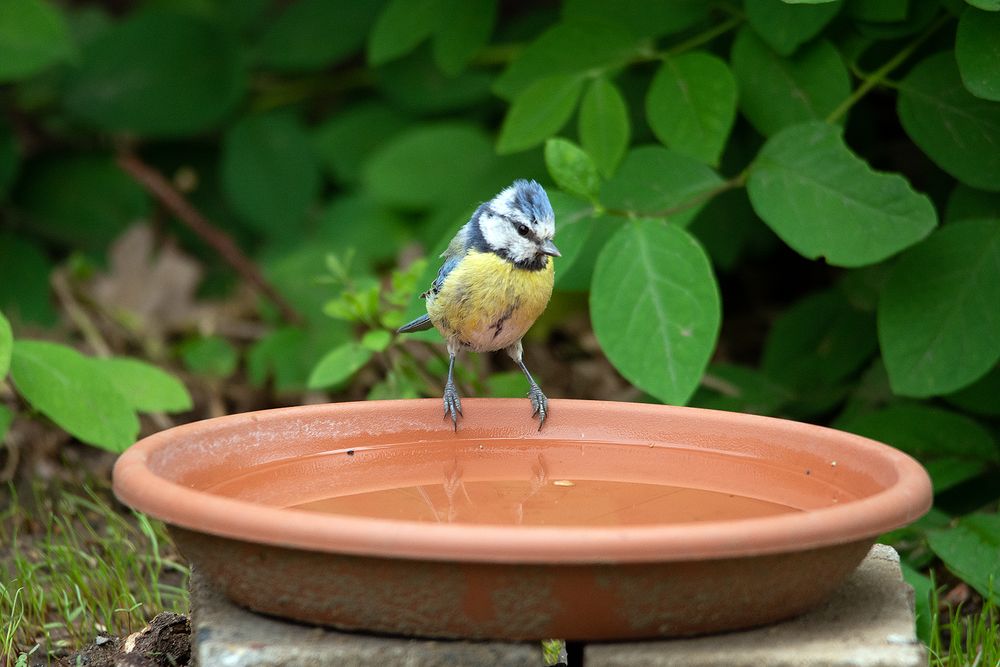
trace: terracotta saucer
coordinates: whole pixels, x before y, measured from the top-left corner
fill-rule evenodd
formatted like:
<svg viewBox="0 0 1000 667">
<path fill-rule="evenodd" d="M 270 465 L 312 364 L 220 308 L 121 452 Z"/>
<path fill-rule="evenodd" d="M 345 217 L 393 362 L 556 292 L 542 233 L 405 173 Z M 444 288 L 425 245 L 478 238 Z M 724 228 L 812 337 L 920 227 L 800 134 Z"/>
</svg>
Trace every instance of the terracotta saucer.
<svg viewBox="0 0 1000 667">
<path fill-rule="evenodd" d="M 424 636 L 512 639 L 627 639 L 707 633 L 772 623 L 799 614 L 823 601 L 862 559 L 878 535 L 916 520 L 932 502 L 930 479 L 919 463 L 897 450 L 865 438 L 817 426 L 744 414 L 640 404 L 553 399 L 549 418 L 540 433 L 524 399 L 467 399 L 457 434 L 443 418 L 439 399 L 304 406 L 241 414 L 184 425 L 147 437 L 123 454 L 114 468 L 114 490 L 122 502 L 166 522 L 185 556 L 235 603 L 273 615 L 346 629 Z"/>
</svg>

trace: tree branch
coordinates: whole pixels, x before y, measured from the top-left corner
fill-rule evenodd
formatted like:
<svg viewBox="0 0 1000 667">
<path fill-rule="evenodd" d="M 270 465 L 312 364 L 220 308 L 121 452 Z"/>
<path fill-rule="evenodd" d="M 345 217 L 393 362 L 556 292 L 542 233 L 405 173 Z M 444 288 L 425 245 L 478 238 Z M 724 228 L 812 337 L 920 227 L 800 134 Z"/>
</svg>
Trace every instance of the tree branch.
<svg viewBox="0 0 1000 667">
<path fill-rule="evenodd" d="M 208 221 L 158 170 L 142 161 L 138 156 L 130 152 L 121 152 L 117 158 L 118 164 L 126 173 L 141 185 L 184 224 L 210 246 L 245 280 L 252 284 L 265 296 L 276 305 L 286 320 L 295 324 L 302 324 L 302 317 L 267 280 L 256 265 L 242 252 L 229 235 Z"/>
</svg>

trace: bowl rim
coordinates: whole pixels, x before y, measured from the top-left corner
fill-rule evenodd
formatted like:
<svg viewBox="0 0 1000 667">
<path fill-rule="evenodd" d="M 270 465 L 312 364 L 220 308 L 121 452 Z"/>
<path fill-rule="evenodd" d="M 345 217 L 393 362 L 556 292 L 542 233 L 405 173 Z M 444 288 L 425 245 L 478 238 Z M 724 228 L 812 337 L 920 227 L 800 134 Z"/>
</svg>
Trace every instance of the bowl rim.
<svg viewBox="0 0 1000 667">
<path fill-rule="evenodd" d="M 770 417 L 697 408 L 619 402 L 550 399 L 551 412 L 557 415 L 595 409 L 625 417 L 630 414 L 655 412 L 667 417 L 707 422 L 745 431 L 760 427 L 810 430 L 890 463 L 897 477 L 894 484 L 870 496 L 826 508 L 757 518 L 696 523 L 629 526 L 512 526 L 425 522 L 330 515 L 284 509 L 216 495 L 172 482 L 154 473 L 147 464 L 151 455 L 178 439 L 217 426 L 251 424 L 258 428 L 269 420 L 357 415 L 390 410 L 425 410 L 437 420 L 441 402 L 432 398 L 402 400 L 349 402 L 287 407 L 228 415 L 177 426 L 145 437 L 120 455 L 113 469 L 113 491 L 121 501 L 137 510 L 178 527 L 222 537 L 312 551 L 373 557 L 492 563 L 589 564 L 657 562 L 743 557 L 811 549 L 868 539 L 916 520 L 928 511 L 932 503 L 931 481 L 925 469 L 912 457 L 889 446 L 864 437 L 816 425 Z M 485 409 L 487 403 L 516 403 L 511 410 L 524 408 L 520 399 L 466 399 L 466 412 Z"/>
</svg>

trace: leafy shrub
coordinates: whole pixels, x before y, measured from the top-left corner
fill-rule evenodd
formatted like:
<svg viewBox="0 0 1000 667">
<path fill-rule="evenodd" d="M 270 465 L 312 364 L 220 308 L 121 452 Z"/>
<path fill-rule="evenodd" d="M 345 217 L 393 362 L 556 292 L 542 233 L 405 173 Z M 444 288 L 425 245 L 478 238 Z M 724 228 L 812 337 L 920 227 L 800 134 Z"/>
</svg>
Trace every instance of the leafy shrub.
<svg viewBox="0 0 1000 667">
<path fill-rule="evenodd" d="M 76 288 L 124 263 L 107 249 L 138 218 L 156 219 L 160 238 L 175 237 L 206 266 L 202 297 L 233 294 L 232 267 L 257 287 L 265 333 L 245 345 L 193 324 L 157 332 L 154 338 L 191 371 L 219 383 L 242 370 L 253 384 L 293 396 L 310 387 L 356 396 L 396 397 L 434 394 L 441 361 L 391 333 L 423 304 L 412 296 L 431 282 L 437 255 L 474 207 L 519 176 L 547 182 L 557 217 L 557 294 L 551 312 L 570 317 L 582 292 L 601 351 L 646 400 L 757 412 L 827 423 L 887 441 L 924 461 L 934 477 L 939 512 L 899 538 L 917 567 L 928 546 L 986 596 L 984 579 L 969 574 L 969 554 L 995 552 L 1000 536 L 992 514 L 973 514 L 948 529 L 952 516 L 995 505 L 1000 454 L 996 440 L 1000 403 L 1000 65 L 1000 4 L 986 0 L 840 0 L 794 4 L 770 0 L 719 3 L 567 0 L 559 4 L 509 6 L 492 0 L 298 0 L 151 0 L 121 15 L 100 4 L 59 8 L 42 0 L 8 0 L 0 32 L 24 37 L 0 42 L 0 104 L 0 200 L 6 199 L 0 238 L 0 306 L 20 330 L 50 328 L 59 320 L 48 282 L 57 264 L 75 266 Z M 46 358 L 78 382 L 91 360 L 18 334 L 13 383 L 30 405 L 86 441 L 124 444 L 135 434 L 134 410 L 169 409 L 161 403 L 129 404 L 113 379 L 77 389 L 97 397 L 117 391 L 121 430 L 94 436 L 74 425 L 25 376 L 26 364 Z M 103 312 L 143 347 L 151 328 L 131 308 Z M 430 261 L 391 271 L 416 243 Z M 140 371 L 129 362 L 110 361 L 111 376 Z"/>
</svg>

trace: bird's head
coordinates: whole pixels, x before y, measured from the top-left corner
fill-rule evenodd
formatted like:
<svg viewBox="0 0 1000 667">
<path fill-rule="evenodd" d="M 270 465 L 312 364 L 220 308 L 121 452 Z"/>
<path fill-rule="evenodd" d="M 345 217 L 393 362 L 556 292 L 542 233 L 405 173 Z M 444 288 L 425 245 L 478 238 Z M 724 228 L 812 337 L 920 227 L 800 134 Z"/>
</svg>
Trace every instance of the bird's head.
<svg viewBox="0 0 1000 667">
<path fill-rule="evenodd" d="M 548 256 L 561 256 L 552 239 L 555 232 L 554 212 L 544 189 L 534 180 L 518 180 L 498 194 L 481 209 L 479 220 L 480 230 L 488 246 L 496 253 L 520 266 L 542 268 L 547 262 Z"/>
</svg>

